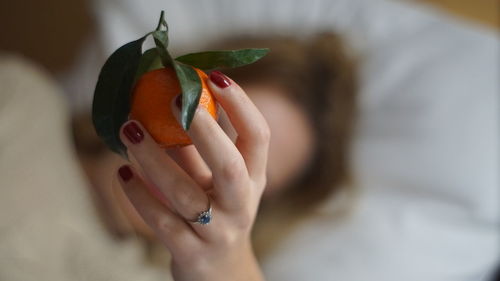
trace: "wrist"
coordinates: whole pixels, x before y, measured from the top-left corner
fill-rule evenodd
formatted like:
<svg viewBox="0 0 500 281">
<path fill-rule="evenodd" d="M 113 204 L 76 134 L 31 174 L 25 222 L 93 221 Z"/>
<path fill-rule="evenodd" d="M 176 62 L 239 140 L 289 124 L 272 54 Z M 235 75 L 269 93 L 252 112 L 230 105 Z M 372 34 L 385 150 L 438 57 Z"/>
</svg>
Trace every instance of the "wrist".
<svg viewBox="0 0 500 281">
<path fill-rule="evenodd" d="M 230 250 L 225 250 L 223 255 L 210 256 L 199 259 L 190 263 L 190 267 L 185 264 L 179 265 L 174 259 L 172 262 L 172 271 L 175 280 L 206 281 L 263 281 L 264 279 L 257 260 L 250 243 L 244 243 L 242 246 L 234 247 Z M 181 276 L 183 278 L 177 278 Z"/>
</svg>

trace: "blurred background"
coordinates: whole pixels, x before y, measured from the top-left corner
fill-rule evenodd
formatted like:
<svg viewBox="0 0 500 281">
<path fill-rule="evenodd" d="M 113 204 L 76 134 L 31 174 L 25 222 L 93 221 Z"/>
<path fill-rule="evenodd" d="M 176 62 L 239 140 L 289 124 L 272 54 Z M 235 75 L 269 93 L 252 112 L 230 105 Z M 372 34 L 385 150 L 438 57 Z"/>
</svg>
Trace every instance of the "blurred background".
<svg viewBox="0 0 500 281">
<path fill-rule="evenodd" d="M 339 207 L 336 200 L 323 206 L 321 215 L 284 235 L 283 244 L 277 243 L 282 234 L 267 230 L 281 227 L 281 217 L 262 222 L 260 237 L 265 246 L 282 245 L 277 252 L 263 259 L 263 267 L 270 280 L 354 280 L 487 280 L 500 262 L 499 113 L 500 75 L 500 0 L 315 0 L 302 1 L 166 0 L 78 0 L 12 1 L 0 0 L 0 280 L 73 280 L 66 276 L 83 276 L 81 280 L 163 280 L 164 271 L 155 271 L 143 264 L 144 256 L 158 268 L 164 268 L 169 255 L 155 246 L 153 235 L 132 210 L 120 210 L 124 195 L 111 190 L 114 169 L 125 160 L 108 151 L 96 135 L 90 121 L 91 102 L 99 71 L 108 56 L 120 46 L 141 36 L 156 26 L 160 10 L 165 10 L 170 29 L 171 50 L 175 55 L 203 50 L 210 46 L 230 46 L 225 39 L 237 36 L 276 38 L 290 36 L 309 43 L 316 34 L 332 31 L 342 39 L 333 46 L 344 46 L 351 62 L 342 54 L 334 58 L 338 73 L 355 72 L 355 85 L 347 84 L 346 88 L 356 92 L 356 124 L 349 156 L 356 185 L 354 212 L 344 224 L 330 216 Z M 315 55 L 304 51 L 302 56 L 289 52 L 287 59 L 294 63 Z M 98 217 L 109 228 L 105 232 L 94 221 Z M 137 233 L 147 238 L 132 243 Z M 284 44 L 276 44 L 277 50 L 288 50 Z M 34 265 L 27 272 L 23 267 L 28 264 Z M 98 215 L 90 212 L 96 205 Z"/>
<path fill-rule="evenodd" d="M 58 75 L 67 70 L 74 64 L 86 41 L 98 32 L 97 16 L 92 1 L 75 0 L 70 2 L 61 0 L 35 1 L 0 1 L 0 16 L 2 20 L 2 27 L 0 37 L 0 49 L 20 54 L 41 65 L 53 74 Z M 463 0 L 415 0 L 414 2 L 431 5 L 437 8 L 467 21 L 473 22 L 495 30 L 499 30 L 499 2 L 495 0 L 477 0 L 473 1 Z"/>
<path fill-rule="evenodd" d="M 293 26 L 300 26 L 302 20 L 306 23 L 299 30 L 308 24 L 316 27 L 315 12 L 309 12 L 302 16 L 293 7 L 292 1 L 283 2 L 282 15 L 266 16 L 266 5 L 282 5 L 278 2 L 256 5 L 240 2 L 233 4 L 223 0 L 217 2 L 220 10 L 203 1 L 163 1 L 150 1 L 143 4 L 135 4 L 129 1 L 88 1 L 78 0 L 69 2 L 60 0 L 36 1 L 22 1 L 0 1 L 0 14 L 3 26 L 0 32 L 0 47 L 2 51 L 21 55 L 46 69 L 61 82 L 72 97 L 76 95 L 90 96 L 86 92 L 91 91 L 96 78 L 94 74 L 97 68 L 112 51 L 131 38 L 147 31 L 156 20 L 156 10 L 161 6 L 175 10 L 181 10 L 180 16 L 177 12 L 171 15 L 166 10 L 173 29 L 174 48 L 180 46 L 187 51 L 199 49 L 200 42 L 207 42 L 207 34 L 222 34 L 226 29 L 245 30 L 255 27 L 255 21 L 267 21 L 273 29 L 273 17 L 275 21 L 274 28 L 282 30 L 284 25 Z M 411 2 L 432 7 L 459 19 L 496 31 L 500 29 L 499 2 L 495 0 L 416 0 L 403 2 Z M 220 26 L 231 19 L 220 20 L 213 16 L 215 11 L 231 14 L 232 19 L 240 18 L 234 23 Z M 76 75 L 89 82 L 83 85 L 85 91 L 68 85 L 75 82 L 71 79 Z M 326 10 L 335 5 L 313 1 L 309 4 L 315 9 Z M 141 9 L 149 16 L 139 19 L 128 11 L 132 7 Z M 186 21 L 182 11 L 196 11 L 196 17 Z M 74 101 L 88 103 L 88 97 Z M 94 65 L 87 64 L 82 66 L 90 57 Z M 205 26 L 204 31 L 200 32 L 200 26 Z M 257 8 L 263 11 L 259 16 Z M 207 24 L 211 32 L 206 32 Z"/>
</svg>

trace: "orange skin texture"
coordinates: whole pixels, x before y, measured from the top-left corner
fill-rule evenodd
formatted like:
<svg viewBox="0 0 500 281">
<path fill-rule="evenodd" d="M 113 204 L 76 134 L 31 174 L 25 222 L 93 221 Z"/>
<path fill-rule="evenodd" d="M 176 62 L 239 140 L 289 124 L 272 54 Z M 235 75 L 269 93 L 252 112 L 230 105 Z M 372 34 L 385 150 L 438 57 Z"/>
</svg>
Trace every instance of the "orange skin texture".
<svg viewBox="0 0 500 281">
<path fill-rule="evenodd" d="M 131 105 L 130 118 L 139 121 L 147 130 L 156 142 L 161 146 L 165 148 L 176 147 L 192 144 L 191 140 L 173 114 L 171 110 L 171 104 L 174 103 L 173 99 L 182 92 L 180 85 L 173 68 L 161 68 L 143 74 L 137 82 L 132 94 Z M 202 70 L 195 68 L 202 83 L 202 91 L 198 107 L 204 107 L 211 114 L 214 119 L 217 119 L 217 108 L 215 99 L 207 84 L 208 76 Z"/>
</svg>

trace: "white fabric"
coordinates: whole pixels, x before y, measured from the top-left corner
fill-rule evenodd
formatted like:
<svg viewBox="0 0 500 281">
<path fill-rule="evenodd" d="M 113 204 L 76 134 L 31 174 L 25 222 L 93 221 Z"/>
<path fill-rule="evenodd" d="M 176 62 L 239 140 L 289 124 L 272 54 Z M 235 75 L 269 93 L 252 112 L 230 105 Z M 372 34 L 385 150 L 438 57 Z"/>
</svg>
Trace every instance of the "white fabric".
<svg viewBox="0 0 500 281">
<path fill-rule="evenodd" d="M 406 4 L 386 1 L 350 0 L 278 1 L 208 1 L 154 0 L 147 3 L 132 0 L 118 1 L 96 1 L 96 9 L 102 30 L 102 41 L 106 55 L 124 43 L 140 36 L 155 26 L 161 8 L 166 9 L 174 49 L 183 52 L 197 50 L 201 42 L 238 31 L 306 34 L 315 30 L 336 30 L 342 33 L 362 60 L 361 71 L 361 118 L 354 150 L 355 173 L 360 190 L 357 208 L 349 219 L 343 222 L 330 221 L 327 217 L 312 220 L 286 240 L 278 252 L 265 261 L 264 270 L 269 280 L 331 280 L 354 281 L 362 280 L 411 281 L 483 280 L 499 260 L 499 137 L 499 39 L 492 32 L 460 22 L 429 9 L 410 7 Z"/>
</svg>

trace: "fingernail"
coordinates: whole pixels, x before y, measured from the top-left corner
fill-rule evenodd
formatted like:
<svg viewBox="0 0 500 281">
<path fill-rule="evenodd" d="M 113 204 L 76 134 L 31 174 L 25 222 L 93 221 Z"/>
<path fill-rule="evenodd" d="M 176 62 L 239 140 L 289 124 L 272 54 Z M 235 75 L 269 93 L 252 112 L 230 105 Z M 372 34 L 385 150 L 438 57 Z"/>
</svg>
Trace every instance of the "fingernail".
<svg viewBox="0 0 500 281">
<path fill-rule="evenodd" d="M 129 122 L 124 128 L 123 130 L 124 134 L 133 144 L 137 144 L 141 142 L 144 138 L 144 134 L 143 132 L 135 122 Z"/>
<path fill-rule="evenodd" d="M 125 165 L 123 165 L 123 166 L 119 168 L 118 172 L 120 176 L 124 182 L 128 182 L 133 176 L 132 170 L 131 170 L 129 166 Z"/>
<path fill-rule="evenodd" d="M 215 84 L 220 88 L 225 88 L 231 85 L 231 83 L 229 79 L 222 73 L 219 71 L 215 71 L 211 72 L 209 77 L 211 81 Z"/>
<path fill-rule="evenodd" d="M 179 94 L 175 99 L 175 104 L 180 111 L 182 108 L 182 94 Z"/>
</svg>

